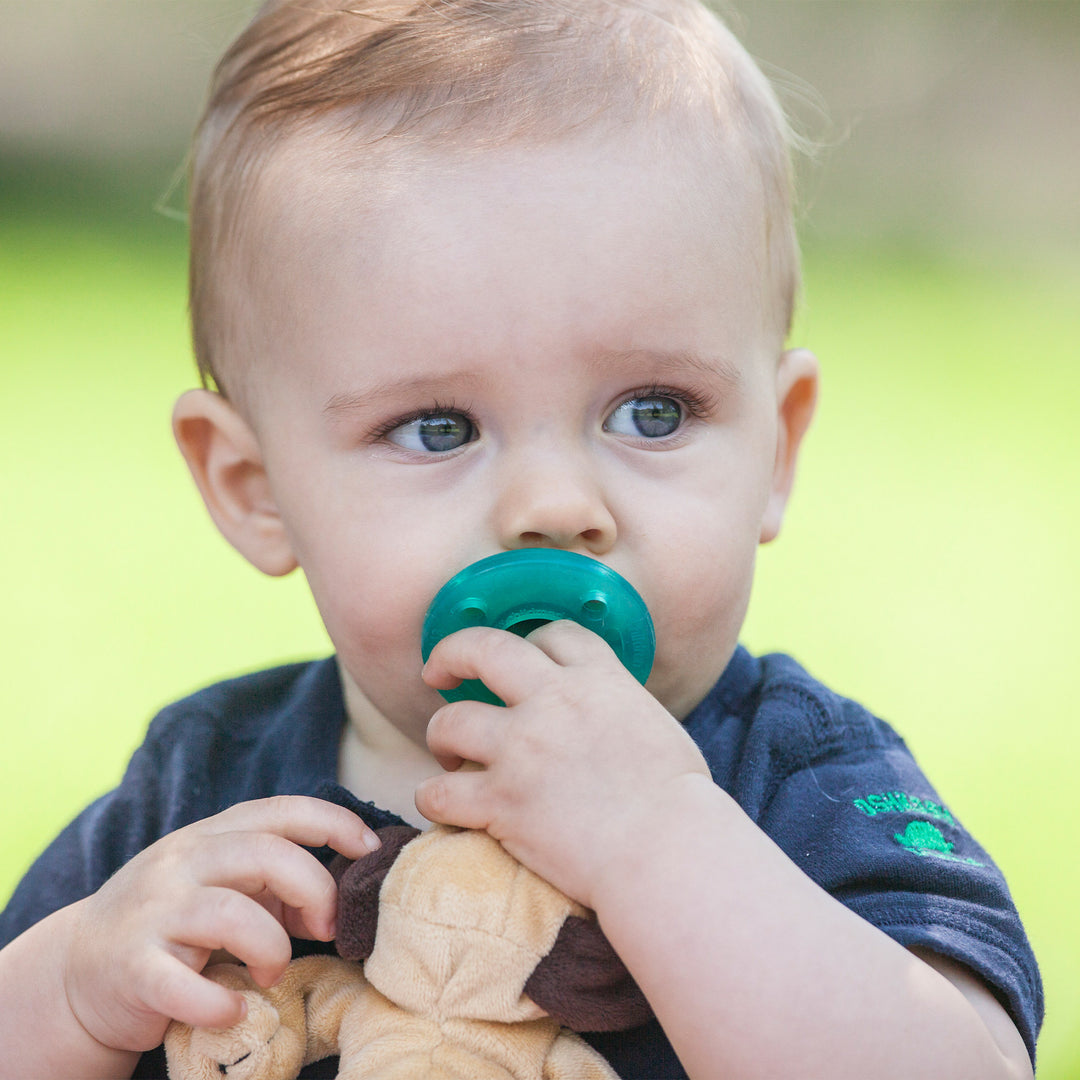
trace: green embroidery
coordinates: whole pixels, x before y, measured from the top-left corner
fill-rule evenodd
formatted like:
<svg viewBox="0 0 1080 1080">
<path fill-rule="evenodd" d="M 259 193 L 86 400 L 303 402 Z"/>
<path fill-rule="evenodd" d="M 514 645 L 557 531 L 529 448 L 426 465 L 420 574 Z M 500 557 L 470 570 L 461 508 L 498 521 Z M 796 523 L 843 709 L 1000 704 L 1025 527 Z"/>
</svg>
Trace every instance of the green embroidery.
<svg viewBox="0 0 1080 1080">
<path fill-rule="evenodd" d="M 894 791 L 868 795 L 861 799 L 852 800 L 855 807 L 867 816 L 872 817 L 882 813 L 903 813 L 924 815 L 951 825 L 956 823 L 948 809 L 933 802 L 902 792 Z"/>
<path fill-rule="evenodd" d="M 955 844 L 946 840 L 944 835 L 938 827 L 925 821 L 912 821 L 907 826 L 903 833 L 894 834 L 894 838 L 901 847 L 915 855 L 933 857 L 980 866 L 984 865 L 976 860 L 951 854 Z"/>
<path fill-rule="evenodd" d="M 874 817 L 880 814 L 896 813 L 929 817 L 951 827 L 957 823 L 948 809 L 929 800 L 897 791 L 867 794 L 864 798 L 853 800 L 853 805 L 865 816 Z M 985 865 L 976 860 L 952 854 L 954 844 L 947 840 L 939 827 L 924 820 L 910 821 L 902 833 L 895 833 L 894 838 L 901 847 L 915 855 L 933 857 L 980 866 Z"/>
<path fill-rule="evenodd" d="M 946 840 L 940 829 L 930 823 L 922 821 L 915 821 L 909 823 L 903 834 L 895 834 L 894 838 L 903 847 L 918 854 L 948 854 L 952 849 L 954 845 Z"/>
</svg>

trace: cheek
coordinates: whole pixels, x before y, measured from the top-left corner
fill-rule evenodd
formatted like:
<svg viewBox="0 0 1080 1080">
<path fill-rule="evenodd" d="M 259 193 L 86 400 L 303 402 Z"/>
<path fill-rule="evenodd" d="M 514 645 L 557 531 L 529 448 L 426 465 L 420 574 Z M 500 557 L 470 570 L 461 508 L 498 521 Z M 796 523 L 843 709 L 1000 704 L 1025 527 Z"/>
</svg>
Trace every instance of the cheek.
<svg viewBox="0 0 1080 1080">
<path fill-rule="evenodd" d="M 381 544 L 366 536 L 328 551 L 326 545 L 308 549 L 305 572 L 320 615 L 340 660 L 358 690 L 384 717 L 392 717 L 404 728 L 420 732 L 442 700 L 421 682 L 421 627 L 427 606 L 442 582 L 416 570 L 431 565 L 431 556 L 401 544 Z"/>
<path fill-rule="evenodd" d="M 437 570 L 424 570 L 442 563 L 419 538 L 399 537 L 373 523 L 368 527 L 343 526 L 336 534 L 300 538 L 297 555 L 326 626 L 337 647 L 344 652 L 357 648 L 385 652 L 414 646 L 419 657 L 420 628 L 425 610 L 440 584 Z"/>
<path fill-rule="evenodd" d="M 317 604 L 332 634 L 347 626 L 351 632 L 370 618 L 386 623 L 406 618 L 406 612 L 424 602 L 422 595 L 428 584 L 416 568 L 431 565 L 433 541 L 430 533 L 419 527 L 412 506 L 367 481 L 346 455 L 309 454 L 306 459 L 297 452 L 278 473 L 274 491 L 295 556 L 308 579 Z"/>
<path fill-rule="evenodd" d="M 275 475 L 275 497 L 284 516 L 294 554 L 307 578 L 319 612 L 338 653 L 357 682 L 370 671 L 379 677 L 420 669 L 420 638 L 424 614 L 439 588 L 469 561 L 470 530 L 464 525 L 465 513 L 461 499 L 451 501 L 445 492 L 432 492 L 423 472 L 385 480 L 383 470 L 358 462 L 350 454 L 321 452 L 280 454 Z"/>
<path fill-rule="evenodd" d="M 682 493 L 668 505 L 663 529 L 658 531 L 649 559 L 650 573 L 642 583 L 657 632 L 657 656 L 649 688 L 680 719 L 696 704 L 718 678 L 736 646 L 750 598 L 760 531 L 760 514 L 764 500 L 758 482 L 740 482 L 739 475 L 713 479 L 699 491 Z"/>
<path fill-rule="evenodd" d="M 755 564 L 757 544 L 748 541 L 738 544 L 685 545 L 670 554 L 667 569 L 659 583 L 657 600 L 653 605 L 659 651 L 668 656 L 714 655 L 718 644 L 734 643 L 748 605 Z"/>
<path fill-rule="evenodd" d="M 756 547 L 738 554 L 715 552 L 707 562 L 681 557 L 674 561 L 670 578 L 662 588 L 662 599 L 651 606 L 657 637 L 657 651 L 648 688 L 680 721 L 696 706 L 718 679 L 736 647 L 749 600 Z"/>
</svg>

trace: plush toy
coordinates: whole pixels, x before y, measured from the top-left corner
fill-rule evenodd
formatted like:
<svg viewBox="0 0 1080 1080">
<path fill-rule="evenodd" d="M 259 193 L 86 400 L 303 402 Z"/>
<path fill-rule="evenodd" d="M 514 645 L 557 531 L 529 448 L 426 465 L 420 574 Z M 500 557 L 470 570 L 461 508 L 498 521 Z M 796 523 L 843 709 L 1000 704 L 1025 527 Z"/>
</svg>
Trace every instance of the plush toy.
<svg viewBox="0 0 1080 1080">
<path fill-rule="evenodd" d="M 422 833 L 404 826 L 380 830 L 382 848 L 355 863 L 340 860 L 333 868 L 339 884 L 338 956 L 313 956 L 293 960 L 279 983 L 267 991 L 258 987 L 239 964 L 208 967 L 205 975 L 246 995 L 248 1015 L 234 1028 L 213 1030 L 172 1023 L 165 1041 L 171 1080 L 293 1080 L 305 1064 L 339 1054 L 339 1080 L 485 1080 L 498 1077 L 543 1080 L 607 1080 L 615 1076 L 605 1060 L 573 1031 L 612 1031 L 648 1021 L 652 1011 L 589 913 L 517 862 L 487 833 L 436 826 Z"/>
</svg>

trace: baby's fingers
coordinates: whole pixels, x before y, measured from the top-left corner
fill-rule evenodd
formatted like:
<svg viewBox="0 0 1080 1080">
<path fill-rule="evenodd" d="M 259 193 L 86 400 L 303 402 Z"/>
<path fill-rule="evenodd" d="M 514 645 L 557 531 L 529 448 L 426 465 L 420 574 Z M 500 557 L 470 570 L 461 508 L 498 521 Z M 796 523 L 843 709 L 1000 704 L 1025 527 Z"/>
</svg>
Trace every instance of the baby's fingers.
<svg viewBox="0 0 1080 1080">
<path fill-rule="evenodd" d="M 444 705 L 434 713 L 429 723 L 426 736 L 429 750 L 444 769 L 454 772 L 464 761 L 487 765 L 493 761 L 506 733 L 508 722 L 508 714 L 505 708 L 475 701 L 461 701 Z"/>
<path fill-rule="evenodd" d="M 201 883 L 208 886 L 221 886 L 260 900 L 272 897 L 286 908 L 294 909 L 308 936 L 328 941 L 333 937 L 336 911 L 336 887 L 331 874 L 313 855 L 290 841 L 272 833 L 236 832 L 205 838 L 199 845 L 193 860 L 193 872 Z"/>
<path fill-rule="evenodd" d="M 492 824 L 491 816 L 486 797 L 486 773 L 481 770 L 463 770 L 428 778 L 421 782 L 415 792 L 414 801 L 419 812 L 430 821 L 469 829 L 489 830 Z"/>
<path fill-rule="evenodd" d="M 356 859 L 368 854 L 379 846 L 378 836 L 353 812 L 337 804 L 307 796 L 277 796 L 238 804 L 198 824 L 200 830 L 215 833 L 240 831 L 273 833 L 296 844 L 311 847 L 328 846 L 349 858 Z"/>
<path fill-rule="evenodd" d="M 147 1008 L 158 1014 L 196 1027 L 225 1028 L 238 1023 L 245 1017 L 247 1006 L 242 995 L 203 977 L 189 967 L 180 959 L 165 952 L 155 954 L 141 974 L 142 990 L 141 996 Z"/>
<path fill-rule="evenodd" d="M 247 965 L 254 980 L 262 987 L 273 985 L 280 977 L 291 958 L 291 943 L 287 932 L 273 915 L 253 900 L 232 889 L 219 887 L 202 890 L 196 903 L 177 917 L 175 925 L 166 928 L 166 939 L 175 943 L 173 948 L 181 960 L 195 959 L 188 951 L 192 949 L 208 954 L 223 948 Z M 202 966 L 196 962 L 188 966 Z"/>
<path fill-rule="evenodd" d="M 479 679 L 509 706 L 527 699 L 546 685 L 555 671 L 555 664 L 544 652 L 512 633 L 488 627 L 473 627 L 458 631 L 441 640 L 432 650 L 422 671 L 424 682 L 436 689 L 450 689 L 464 679 Z"/>
</svg>

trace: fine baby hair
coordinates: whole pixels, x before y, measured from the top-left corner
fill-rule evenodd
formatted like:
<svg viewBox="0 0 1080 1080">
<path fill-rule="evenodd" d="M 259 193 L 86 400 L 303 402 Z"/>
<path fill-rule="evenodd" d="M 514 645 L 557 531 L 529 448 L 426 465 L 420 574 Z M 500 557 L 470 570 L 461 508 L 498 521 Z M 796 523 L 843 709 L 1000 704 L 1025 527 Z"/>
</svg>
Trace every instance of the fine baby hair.
<svg viewBox="0 0 1080 1080">
<path fill-rule="evenodd" d="M 243 402 L 243 373 L 254 363 L 241 298 L 273 271 L 260 262 L 262 194 L 276 154 L 299 138 L 323 168 L 363 175 L 374 198 L 437 152 L 468 157 L 517 142 L 548 143 L 594 128 L 612 130 L 659 117 L 668 146 L 694 145 L 706 156 L 720 147 L 761 190 L 764 266 L 760 266 L 767 318 L 779 340 L 789 330 L 799 274 L 792 211 L 789 128 L 769 83 L 724 24 L 697 0 L 329 0 L 316 5 L 285 0 L 268 0 L 225 55 L 215 74 L 193 147 L 190 183 L 190 299 L 195 353 L 203 380 Z"/>
</svg>

